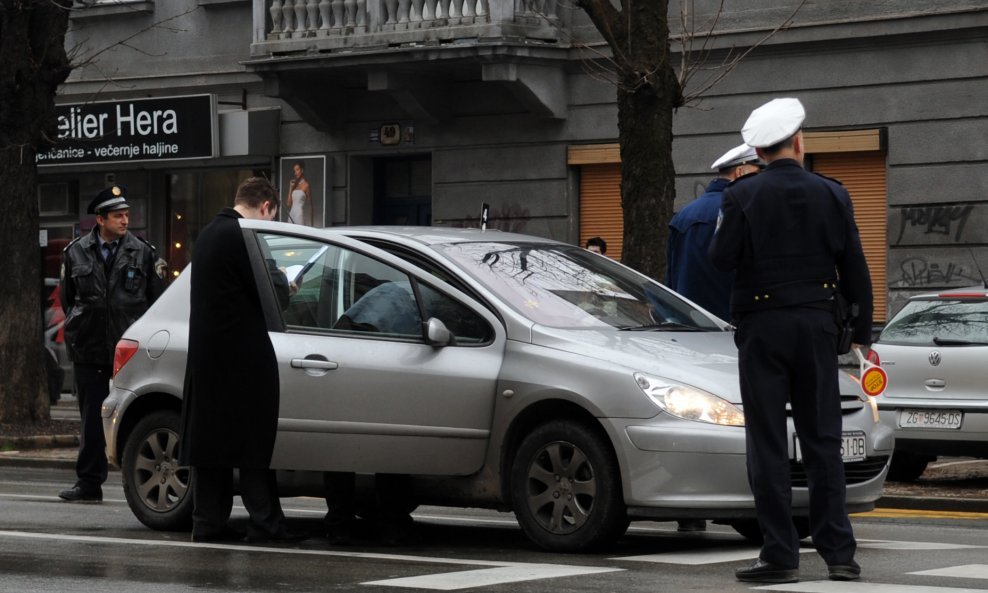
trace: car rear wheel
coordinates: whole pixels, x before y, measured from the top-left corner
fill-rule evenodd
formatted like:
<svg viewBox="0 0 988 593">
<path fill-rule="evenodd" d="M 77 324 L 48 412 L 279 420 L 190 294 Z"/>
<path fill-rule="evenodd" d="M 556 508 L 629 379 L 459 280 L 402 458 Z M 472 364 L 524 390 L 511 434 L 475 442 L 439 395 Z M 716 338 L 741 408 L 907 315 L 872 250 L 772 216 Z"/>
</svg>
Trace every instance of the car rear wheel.
<svg viewBox="0 0 988 593">
<path fill-rule="evenodd" d="M 516 517 L 527 536 L 542 548 L 552 551 L 568 552 L 607 547 L 625 532 L 629 523 L 624 505 L 618 466 L 608 441 L 590 427 L 574 421 L 559 420 L 541 425 L 522 440 L 511 469 L 511 498 Z"/>
<path fill-rule="evenodd" d="M 932 456 L 896 451 L 893 456 L 887 478 L 892 481 L 907 482 L 911 482 L 917 480 L 925 471 L 928 464 L 937 458 Z"/>
<path fill-rule="evenodd" d="M 157 411 L 140 420 L 129 435 L 125 444 L 122 459 L 122 477 L 124 492 L 129 506 L 134 514 L 143 524 L 154 529 L 169 531 L 182 531 L 191 529 L 193 505 L 190 487 L 191 481 L 190 468 L 178 465 L 177 460 L 179 440 L 180 418 L 177 413 L 170 411 Z"/>
<path fill-rule="evenodd" d="M 738 533 L 753 543 L 759 544 L 763 543 L 763 537 L 757 519 L 745 519 L 731 522 L 731 527 Z M 810 529 L 808 517 L 792 517 L 799 539 L 804 539 L 810 535 Z"/>
</svg>

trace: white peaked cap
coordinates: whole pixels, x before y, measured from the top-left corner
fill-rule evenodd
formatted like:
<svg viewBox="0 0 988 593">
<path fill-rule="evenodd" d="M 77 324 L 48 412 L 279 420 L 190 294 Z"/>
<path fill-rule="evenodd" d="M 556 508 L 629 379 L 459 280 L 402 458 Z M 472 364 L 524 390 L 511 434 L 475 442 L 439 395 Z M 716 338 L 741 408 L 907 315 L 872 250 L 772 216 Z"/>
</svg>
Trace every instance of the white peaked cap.
<svg viewBox="0 0 988 593">
<path fill-rule="evenodd" d="M 730 150 L 719 158 L 711 165 L 711 169 L 716 170 L 740 165 L 746 163 L 760 161 L 754 148 L 746 144 L 742 144 Z"/>
<path fill-rule="evenodd" d="M 779 98 L 771 101 L 754 110 L 745 123 L 741 132 L 743 138 L 747 144 L 753 147 L 762 148 L 774 145 L 794 135 L 800 128 L 805 118 L 805 111 L 799 100 L 794 98 Z"/>
</svg>

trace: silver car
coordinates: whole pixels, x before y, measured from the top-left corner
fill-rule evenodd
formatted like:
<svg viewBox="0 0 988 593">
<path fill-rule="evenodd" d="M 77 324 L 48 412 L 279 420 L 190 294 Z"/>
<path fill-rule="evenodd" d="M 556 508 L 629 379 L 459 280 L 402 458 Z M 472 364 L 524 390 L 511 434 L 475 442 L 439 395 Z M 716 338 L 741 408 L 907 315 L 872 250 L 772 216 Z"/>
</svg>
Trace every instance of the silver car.
<svg viewBox="0 0 988 593">
<path fill-rule="evenodd" d="M 988 457 L 988 313 L 988 285 L 913 296 L 886 325 L 872 349 L 888 376 L 888 387 L 878 403 L 883 422 L 894 428 L 896 433 L 895 454 L 888 479 L 912 481 L 922 474 L 928 463 L 940 455 Z"/>
<path fill-rule="evenodd" d="M 630 520 L 708 519 L 732 525 L 744 535 L 759 538 L 745 467 L 744 415 L 740 403 L 736 354 L 731 327 L 659 284 L 606 257 L 557 241 L 496 231 L 395 227 L 319 229 L 276 223 L 241 220 L 253 258 L 268 251 L 299 288 L 285 311 L 280 310 L 260 261 L 256 261 L 268 325 L 280 369 L 280 409 L 273 461 L 282 495 L 321 495 L 323 470 L 412 475 L 409 503 L 493 508 L 513 512 L 527 536 L 547 550 L 572 551 L 608 545 L 624 533 Z M 189 471 L 175 464 L 187 337 L 189 275 L 185 272 L 121 340 L 112 391 L 102 407 L 109 456 L 121 466 L 128 504 L 141 522 L 158 529 L 184 529 L 190 525 Z M 848 502 L 852 511 L 870 510 L 881 493 L 893 444 L 892 430 L 878 423 L 877 408 L 845 377 L 842 400 Z M 797 439 L 790 422 L 794 507 L 802 534 L 806 536 L 807 490 Z"/>
</svg>

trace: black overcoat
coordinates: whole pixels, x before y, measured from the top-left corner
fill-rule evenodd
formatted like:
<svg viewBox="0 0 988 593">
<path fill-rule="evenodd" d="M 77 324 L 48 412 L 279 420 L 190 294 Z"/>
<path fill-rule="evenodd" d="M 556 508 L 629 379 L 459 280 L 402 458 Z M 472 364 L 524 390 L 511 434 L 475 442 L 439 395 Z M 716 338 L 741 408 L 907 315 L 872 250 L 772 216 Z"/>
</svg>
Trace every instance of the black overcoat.
<svg viewBox="0 0 988 593">
<path fill-rule="evenodd" d="M 279 377 L 275 353 L 268 334 L 255 277 L 252 270 L 244 237 L 237 220 L 242 217 L 234 209 L 226 208 L 199 234 L 192 257 L 188 356 L 183 401 L 180 464 L 204 467 L 268 468 L 270 464 L 276 433 L 279 404 Z"/>
</svg>

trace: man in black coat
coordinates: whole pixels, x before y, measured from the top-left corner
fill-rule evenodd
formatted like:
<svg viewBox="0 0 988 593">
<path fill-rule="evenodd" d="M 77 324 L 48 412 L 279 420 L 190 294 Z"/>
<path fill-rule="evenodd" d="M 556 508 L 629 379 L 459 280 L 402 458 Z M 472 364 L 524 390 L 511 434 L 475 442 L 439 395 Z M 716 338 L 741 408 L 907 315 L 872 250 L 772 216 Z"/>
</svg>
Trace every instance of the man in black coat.
<svg viewBox="0 0 988 593">
<path fill-rule="evenodd" d="M 279 405 L 279 374 L 258 291 L 271 289 L 257 283 L 238 218 L 274 220 L 280 203 L 275 189 L 265 178 L 251 177 L 239 186 L 233 208 L 226 208 L 198 235 L 191 263 L 189 341 L 183 405 L 180 464 L 192 466 L 193 541 L 225 541 L 243 537 L 226 525 L 233 503 L 232 469 L 239 468 L 239 491 L 250 516 L 246 537 L 248 541 L 296 541 L 301 538 L 287 530 L 278 495 L 274 472 L 269 469 L 276 434 Z M 279 273 L 275 284 L 287 291 L 287 280 Z"/>
<path fill-rule="evenodd" d="M 80 446 L 76 466 L 77 480 L 74 486 L 59 493 L 61 499 L 70 502 L 100 502 L 108 470 L 100 406 L 108 394 L 116 344 L 127 328 L 143 314 L 165 289 L 164 268 L 158 265 L 154 247 L 143 239 L 129 232 L 129 206 L 124 186 L 113 186 L 100 192 L 89 204 L 88 213 L 96 215 L 96 225 L 91 232 L 72 241 L 63 252 L 60 291 L 61 304 L 65 313 L 64 333 L 68 354 L 73 363 L 81 424 Z"/>
<path fill-rule="evenodd" d="M 870 277 L 854 218 L 849 194 L 838 182 L 803 170 L 804 144 L 800 128 L 806 113 L 797 99 L 777 99 L 755 110 L 744 126 L 742 137 L 768 165 L 764 172 L 736 180 L 724 190 L 720 219 L 708 255 L 720 270 L 737 272 L 730 297 L 739 354 L 740 385 L 746 426 L 747 470 L 764 542 L 757 562 L 734 573 L 740 581 L 781 583 L 798 581 L 799 539 L 792 522 L 790 464 L 786 404 L 790 403 L 793 422 L 801 444 L 802 461 L 808 478 L 811 534 L 816 548 L 827 563 L 830 580 L 859 579 L 860 568 L 854 560 L 856 545 L 847 513 L 844 469 L 841 455 L 842 421 L 838 382 L 837 349 L 838 328 L 834 316 L 835 290 L 860 308 L 853 335 L 856 348 L 870 343 L 873 302 Z"/>
</svg>

